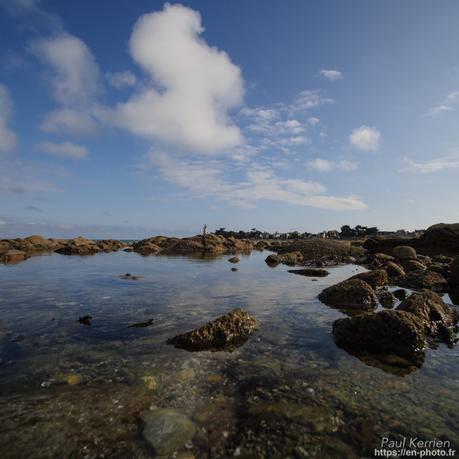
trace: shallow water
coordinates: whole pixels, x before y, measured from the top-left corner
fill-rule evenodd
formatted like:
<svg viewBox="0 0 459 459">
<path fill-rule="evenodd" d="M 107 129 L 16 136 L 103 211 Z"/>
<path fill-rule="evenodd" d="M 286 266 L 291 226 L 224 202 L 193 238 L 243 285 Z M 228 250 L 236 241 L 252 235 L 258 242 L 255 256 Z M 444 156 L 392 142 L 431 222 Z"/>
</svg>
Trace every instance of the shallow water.
<svg viewBox="0 0 459 459">
<path fill-rule="evenodd" d="M 141 415 L 154 407 L 175 408 L 194 422 L 197 434 L 180 449 L 177 457 L 292 457 L 371 457 L 384 436 L 398 441 L 404 437 L 447 440 L 459 450 L 459 351 L 442 345 L 426 351 L 423 367 L 396 374 L 365 363 L 336 346 L 331 336 L 332 322 L 344 314 L 319 303 L 316 295 L 324 288 L 363 269 L 353 265 L 331 268 L 329 277 L 314 279 L 287 273 L 287 267 L 269 268 L 264 262 L 267 252 L 243 256 L 234 273 L 227 257 L 211 260 L 176 257 L 143 257 L 133 253 L 122 252 L 85 257 L 57 255 L 38 256 L 16 265 L 0 266 L 0 457 L 153 457 L 155 452 L 143 437 Z M 262 323 L 260 330 L 235 352 L 187 352 L 165 344 L 166 339 L 210 321 L 236 307 L 243 307 Z M 154 318 L 153 326 L 138 329 L 128 325 Z M 125 273 L 145 276 L 138 281 L 120 280 L 119 276 Z M 93 316 L 90 327 L 77 321 L 84 315 Z"/>
</svg>

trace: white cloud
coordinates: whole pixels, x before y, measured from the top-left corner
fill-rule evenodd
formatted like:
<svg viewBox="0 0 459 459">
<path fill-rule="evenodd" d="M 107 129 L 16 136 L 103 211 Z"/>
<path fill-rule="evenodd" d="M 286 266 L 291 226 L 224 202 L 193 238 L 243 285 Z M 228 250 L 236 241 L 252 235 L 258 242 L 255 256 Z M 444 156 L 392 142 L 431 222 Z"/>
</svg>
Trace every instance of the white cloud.
<svg viewBox="0 0 459 459">
<path fill-rule="evenodd" d="M 202 153 L 213 153 L 241 143 L 242 136 L 238 127 L 232 124 L 228 116 L 228 111 L 242 103 L 243 95 L 243 82 L 239 68 L 233 64 L 226 53 L 208 45 L 200 36 L 203 30 L 199 13 L 184 6 L 166 4 L 162 11 L 144 15 L 136 22 L 130 41 L 130 51 L 134 59 L 151 77 L 151 86 L 131 97 L 126 103 L 118 105 L 114 113 L 113 120 L 117 125 L 125 128 L 135 134 L 173 144 Z M 162 90 L 155 89 L 154 83 Z"/>
<path fill-rule="evenodd" d="M 379 149 L 380 143 L 381 134 L 379 130 L 374 127 L 370 127 L 363 125 L 362 126 L 353 130 L 349 137 L 350 144 L 359 150 L 368 151 L 375 151 Z"/>
<path fill-rule="evenodd" d="M 12 111 L 12 102 L 7 87 L 0 83 L 0 153 L 3 153 L 11 151 L 15 148 L 17 139 L 15 133 L 8 127 L 8 123 L 11 117 Z"/>
<path fill-rule="evenodd" d="M 319 158 L 316 158 L 308 163 L 308 167 L 319 172 L 329 172 L 336 169 L 344 171 L 352 171 L 356 169 L 357 165 L 353 162 L 345 160 L 331 161 Z"/>
<path fill-rule="evenodd" d="M 328 79 L 332 81 L 338 80 L 343 78 L 343 73 L 335 69 L 321 69 L 320 72 L 321 75 Z"/>
<path fill-rule="evenodd" d="M 124 71 L 120 72 L 111 73 L 109 71 L 106 75 L 109 84 L 113 87 L 118 89 L 125 87 L 131 87 L 135 86 L 137 82 L 137 78 L 132 72 L 128 71 Z"/>
<path fill-rule="evenodd" d="M 308 120 L 309 125 L 313 126 L 317 125 L 320 121 L 320 119 L 316 117 L 310 116 L 312 117 L 308 117 L 307 122 Z"/>
<path fill-rule="evenodd" d="M 454 91 L 449 93 L 442 103 L 429 109 L 423 116 L 435 117 L 443 113 L 448 112 L 454 109 L 459 102 L 459 91 Z"/>
<path fill-rule="evenodd" d="M 60 157 L 67 157 L 75 159 L 85 159 L 88 155 L 88 151 L 86 147 L 82 146 L 69 142 L 56 143 L 50 142 L 44 142 L 38 145 L 39 149 L 49 154 Z"/>
<path fill-rule="evenodd" d="M 54 97 L 60 103 L 65 106 L 78 106 L 86 104 L 97 94 L 99 87 L 99 69 L 93 55 L 83 41 L 76 37 L 66 33 L 65 33 L 46 39 L 40 39 L 32 42 L 29 48 L 32 53 L 49 66 L 52 70 L 51 83 Z"/>
<path fill-rule="evenodd" d="M 44 132 L 49 133 L 56 133 L 63 132 L 75 135 L 85 135 L 93 133 L 96 129 L 98 121 L 87 111 L 74 109 L 68 107 L 64 107 L 52 111 L 45 115 L 39 128 Z"/>
<path fill-rule="evenodd" d="M 459 155 L 456 154 L 420 162 L 416 162 L 410 159 L 405 157 L 404 160 L 406 166 L 403 171 L 419 173 L 433 173 L 451 169 L 459 168 Z"/>
<path fill-rule="evenodd" d="M 270 201 L 293 205 L 308 206 L 318 208 L 336 210 L 360 210 L 368 208 L 360 198 L 354 196 L 340 197 L 325 195 L 326 188 L 321 183 L 294 178 L 279 178 L 270 167 L 262 166 L 252 163 L 245 168 L 245 178 L 238 182 L 232 182 L 224 178 L 229 174 L 228 164 L 222 161 L 182 160 L 177 160 L 165 153 L 152 151 L 148 157 L 150 165 L 158 168 L 161 176 L 173 184 L 188 190 L 188 196 L 199 197 L 215 197 L 237 207 L 252 208 L 260 201 Z"/>
</svg>

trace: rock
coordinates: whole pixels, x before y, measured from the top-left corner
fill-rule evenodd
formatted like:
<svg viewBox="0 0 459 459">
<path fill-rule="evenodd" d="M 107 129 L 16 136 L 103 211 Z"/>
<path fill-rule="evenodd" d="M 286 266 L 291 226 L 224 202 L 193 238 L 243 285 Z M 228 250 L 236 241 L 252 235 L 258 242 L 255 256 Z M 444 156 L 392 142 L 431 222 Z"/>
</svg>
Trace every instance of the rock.
<svg viewBox="0 0 459 459">
<path fill-rule="evenodd" d="M 132 324 L 127 327 L 129 328 L 144 328 L 153 325 L 154 319 L 148 319 L 148 320 Z"/>
<path fill-rule="evenodd" d="M 436 272 L 428 270 L 423 271 L 415 271 L 407 273 L 407 274 L 396 279 L 397 284 L 403 287 L 414 289 L 432 289 L 438 291 L 445 291 L 447 286 L 447 282 L 445 278 L 440 274 Z"/>
<path fill-rule="evenodd" d="M 81 383 L 82 379 L 82 378 L 79 374 L 73 373 L 66 375 L 65 379 L 67 383 L 68 384 L 74 386 L 72 385 L 77 385 Z"/>
<path fill-rule="evenodd" d="M 348 309 L 360 309 L 371 310 L 375 308 L 377 304 L 377 299 L 373 288 L 366 282 L 360 279 L 349 279 L 324 289 L 318 297 L 320 301 L 330 306 Z"/>
<path fill-rule="evenodd" d="M 392 250 L 392 254 L 396 259 L 401 260 L 407 260 L 416 259 L 416 251 L 413 247 L 409 246 L 397 246 Z"/>
<path fill-rule="evenodd" d="M 268 265 L 273 267 L 278 265 L 282 263 L 287 265 L 292 266 L 303 263 L 303 255 L 298 251 L 296 252 L 289 252 L 281 254 L 272 254 L 267 257 L 265 261 Z"/>
<path fill-rule="evenodd" d="M 349 264 L 356 264 L 357 262 L 357 258 L 353 256 L 347 256 L 343 258 L 344 263 Z M 360 256 L 359 258 L 361 258 Z"/>
<path fill-rule="evenodd" d="M 350 255 L 355 256 L 351 251 L 351 244 L 347 241 L 342 241 L 327 239 L 306 239 L 302 240 L 298 240 L 278 249 L 278 253 L 295 252 L 301 252 L 304 261 L 318 260 L 324 257 L 335 257 L 338 259 L 342 259 Z"/>
<path fill-rule="evenodd" d="M 387 272 L 383 269 L 376 270 L 360 273 L 351 277 L 349 280 L 354 279 L 359 279 L 364 281 L 372 287 L 373 289 L 387 285 L 389 281 Z"/>
<path fill-rule="evenodd" d="M 4 263 L 16 263 L 22 261 L 23 261 L 28 258 L 28 256 L 24 251 L 13 249 L 11 249 L 7 251 L 1 256 L 1 261 Z"/>
<path fill-rule="evenodd" d="M 434 253 L 437 255 L 441 254 L 446 255 L 455 254 L 459 253 L 459 223 L 451 224 L 445 224 L 442 223 L 430 226 L 420 238 L 420 245 L 426 248 L 428 252 Z"/>
<path fill-rule="evenodd" d="M 432 262 L 431 264 L 430 262 L 427 268 L 431 271 L 437 272 L 442 275 L 446 278 L 448 278 L 451 272 L 449 265 L 449 264 L 442 263 L 436 262 Z"/>
<path fill-rule="evenodd" d="M 126 252 L 130 253 L 134 251 L 133 247 L 127 247 L 122 250 L 125 252 Z"/>
<path fill-rule="evenodd" d="M 389 277 L 395 277 L 405 275 L 405 271 L 402 266 L 392 261 L 387 261 L 381 266 L 387 273 Z"/>
<path fill-rule="evenodd" d="M 127 280 L 138 280 L 143 278 L 143 276 L 135 275 L 129 274 L 131 273 L 127 273 L 125 274 L 120 276 L 120 279 Z"/>
<path fill-rule="evenodd" d="M 457 317 L 454 311 L 445 303 L 439 295 L 429 290 L 424 290 L 420 292 L 416 292 L 411 295 L 398 306 L 396 310 L 405 311 L 414 314 L 421 320 L 426 331 L 433 336 L 437 335 L 439 331 L 439 326 L 449 327 L 453 325 L 457 322 Z"/>
<path fill-rule="evenodd" d="M 270 254 L 265 260 L 265 263 L 272 267 L 277 266 L 279 263 L 280 265 L 280 259 L 278 255 L 274 254 Z"/>
<path fill-rule="evenodd" d="M 239 263 L 240 259 L 237 257 L 233 257 L 228 260 L 229 262 L 234 264 Z"/>
<path fill-rule="evenodd" d="M 88 315 L 81 316 L 78 320 L 79 323 L 84 325 L 89 326 L 91 325 L 92 316 Z"/>
<path fill-rule="evenodd" d="M 377 313 L 369 313 L 336 320 L 333 324 L 333 335 L 337 345 L 355 352 L 366 352 L 382 354 L 395 354 L 407 358 L 413 357 L 419 349 L 423 348 L 426 335 L 423 322 L 419 317 L 409 312 L 400 310 L 385 310 Z"/>
<path fill-rule="evenodd" d="M 156 390 L 158 386 L 158 383 L 155 377 L 150 375 L 146 375 L 141 378 L 148 390 Z"/>
<path fill-rule="evenodd" d="M 289 273 L 306 276 L 313 277 L 324 277 L 329 275 L 329 272 L 323 269 L 307 268 L 303 269 L 300 269 L 288 270 Z"/>
<path fill-rule="evenodd" d="M 234 272 L 238 271 L 238 268 L 233 267 L 232 266 L 231 271 Z"/>
<path fill-rule="evenodd" d="M 373 255 L 373 261 L 376 262 L 380 265 L 384 263 L 394 261 L 394 257 L 390 255 L 383 253 L 377 253 Z"/>
<path fill-rule="evenodd" d="M 457 256 L 451 261 L 450 266 L 451 271 L 455 271 L 459 266 L 459 256 Z"/>
<path fill-rule="evenodd" d="M 402 301 L 406 298 L 407 294 L 407 291 L 403 289 L 397 289 L 392 292 L 395 297 L 396 298 L 401 301 Z"/>
<path fill-rule="evenodd" d="M 258 329 L 259 325 L 257 321 L 247 312 L 240 309 L 235 309 L 228 313 L 214 320 L 199 328 L 177 336 L 167 341 L 167 344 L 171 344 L 176 347 L 185 349 L 191 351 L 214 350 L 232 350 L 244 343 L 253 332 Z"/>
<path fill-rule="evenodd" d="M 459 264 L 458 262 L 457 266 L 453 263 L 452 265 L 453 267 L 450 274 L 448 278 L 448 286 L 449 286 L 451 290 L 459 290 Z"/>
<path fill-rule="evenodd" d="M 187 443 L 192 440 L 196 432 L 196 428 L 193 422 L 178 410 L 171 408 L 157 408 L 142 415 L 142 419 L 144 423 L 143 434 L 145 439 L 154 449 L 157 455 L 169 456 L 177 450 L 181 448 Z"/>
<path fill-rule="evenodd" d="M 378 299 L 380 303 L 384 308 L 389 309 L 393 308 L 393 307 L 395 303 L 395 299 L 394 295 L 390 292 L 386 290 L 377 290 L 376 293 Z"/>
<path fill-rule="evenodd" d="M 409 260 L 402 260 L 401 259 L 400 264 L 406 272 L 419 271 L 425 270 L 428 268 L 422 262 L 418 260 L 411 259 Z"/>
</svg>

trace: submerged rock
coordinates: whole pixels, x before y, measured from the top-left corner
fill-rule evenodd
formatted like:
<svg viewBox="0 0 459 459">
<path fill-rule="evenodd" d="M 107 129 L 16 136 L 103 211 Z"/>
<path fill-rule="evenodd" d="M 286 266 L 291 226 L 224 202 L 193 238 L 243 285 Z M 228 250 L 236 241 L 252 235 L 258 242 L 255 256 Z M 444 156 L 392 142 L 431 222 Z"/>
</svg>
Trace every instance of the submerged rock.
<svg viewBox="0 0 459 459">
<path fill-rule="evenodd" d="M 135 323 L 128 326 L 128 328 L 141 328 L 148 327 L 152 325 L 153 325 L 154 319 L 148 319 L 148 320 L 141 322 Z"/>
<path fill-rule="evenodd" d="M 231 350 L 243 344 L 254 331 L 258 329 L 259 325 L 257 321 L 247 312 L 240 309 L 235 309 L 230 312 L 214 320 L 199 328 L 167 340 L 167 344 L 171 344 L 176 347 L 185 349 L 191 351 L 214 350 Z"/>
<path fill-rule="evenodd" d="M 234 264 L 239 263 L 240 259 L 237 257 L 233 257 L 228 260 L 229 262 Z"/>
<path fill-rule="evenodd" d="M 88 315 L 81 316 L 78 320 L 79 323 L 84 325 L 89 326 L 91 325 L 92 316 Z"/>
<path fill-rule="evenodd" d="M 138 280 L 143 278 L 143 276 L 137 275 L 133 275 L 129 273 L 127 273 L 125 274 L 120 276 L 120 279 L 127 280 Z"/>
<path fill-rule="evenodd" d="M 322 269 L 310 268 L 306 268 L 304 269 L 300 269 L 288 270 L 289 273 L 311 277 L 324 277 L 329 275 L 329 271 Z"/>
<path fill-rule="evenodd" d="M 318 297 L 320 301 L 330 306 L 347 309 L 360 309 L 371 310 L 377 307 L 377 299 L 374 290 L 368 283 L 360 279 L 349 279 L 334 285 L 333 285 L 323 290 Z"/>
<path fill-rule="evenodd" d="M 383 269 L 376 270 L 360 273 L 351 277 L 349 280 L 354 279 L 359 279 L 364 281 L 368 284 L 373 288 L 381 287 L 387 285 L 389 280 L 387 272 Z"/>
<path fill-rule="evenodd" d="M 177 450 L 181 448 L 193 438 L 196 432 L 195 424 L 186 416 L 178 410 L 171 408 L 156 408 L 143 414 L 142 419 L 144 423 L 143 434 L 145 439 L 154 449 L 156 454 L 162 456 L 169 456 Z"/>
</svg>

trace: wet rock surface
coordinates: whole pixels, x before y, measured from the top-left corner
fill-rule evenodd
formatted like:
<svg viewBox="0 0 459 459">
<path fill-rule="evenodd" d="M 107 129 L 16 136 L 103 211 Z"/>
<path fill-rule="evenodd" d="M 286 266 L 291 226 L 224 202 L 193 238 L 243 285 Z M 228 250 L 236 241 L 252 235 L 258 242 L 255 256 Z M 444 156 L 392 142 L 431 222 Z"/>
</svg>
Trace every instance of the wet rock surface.
<svg viewBox="0 0 459 459">
<path fill-rule="evenodd" d="M 366 282 L 368 284 L 374 289 L 387 285 L 389 281 L 388 275 L 386 270 L 382 269 L 377 270 L 369 271 L 352 276 L 349 280 L 354 279 L 359 279 Z"/>
<path fill-rule="evenodd" d="M 231 351 L 243 344 L 255 330 L 259 328 L 259 323 L 248 313 L 240 309 L 235 309 L 230 312 L 208 323 L 202 327 L 174 337 L 168 340 L 166 344 L 171 344 L 177 347 L 191 351 L 214 350 L 224 350 Z"/>
</svg>

